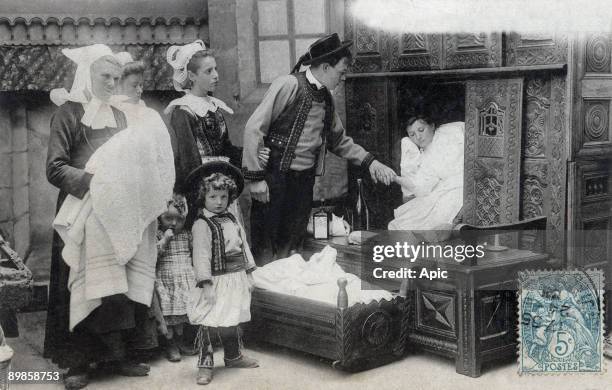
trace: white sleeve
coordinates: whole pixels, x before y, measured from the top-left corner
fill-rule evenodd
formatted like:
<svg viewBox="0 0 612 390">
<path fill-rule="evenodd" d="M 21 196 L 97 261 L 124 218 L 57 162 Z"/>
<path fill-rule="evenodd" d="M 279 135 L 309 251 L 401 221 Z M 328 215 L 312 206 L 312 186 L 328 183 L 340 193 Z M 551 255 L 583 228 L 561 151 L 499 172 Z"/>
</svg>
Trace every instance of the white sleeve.
<svg viewBox="0 0 612 390">
<path fill-rule="evenodd" d="M 401 150 L 400 173 L 401 176 L 405 176 L 411 173 L 415 173 L 418 168 L 419 157 L 421 153 L 419 149 L 408 137 L 404 137 L 401 141 Z"/>
</svg>

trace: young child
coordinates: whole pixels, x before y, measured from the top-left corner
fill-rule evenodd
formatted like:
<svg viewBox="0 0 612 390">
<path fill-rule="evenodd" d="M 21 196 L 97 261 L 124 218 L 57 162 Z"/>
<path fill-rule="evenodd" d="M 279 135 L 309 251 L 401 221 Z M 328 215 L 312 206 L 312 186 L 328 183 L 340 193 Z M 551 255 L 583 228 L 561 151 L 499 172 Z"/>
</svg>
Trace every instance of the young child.
<svg viewBox="0 0 612 390">
<path fill-rule="evenodd" d="M 181 353 L 185 355 L 191 355 L 195 353 L 192 348 L 185 346 L 183 340 L 183 325 L 189 322 L 187 315 L 188 292 L 195 287 L 195 276 L 192 264 L 191 249 L 192 245 L 191 232 L 184 229 L 185 220 L 187 215 L 187 204 L 184 196 L 175 194 L 172 200 L 168 202 L 168 210 L 159 217 L 158 242 L 158 260 L 156 272 L 156 284 L 162 313 L 168 330 L 166 351 L 167 359 L 172 362 L 181 361 Z"/>
<path fill-rule="evenodd" d="M 242 191 L 244 183 L 240 170 L 224 159 L 220 158 L 205 163 L 190 174 L 187 181 L 193 185 L 198 213 L 192 229 L 193 239 L 193 261 L 197 282 L 196 303 L 189 308 L 190 321 L 201 326 L 198 335 L 200 353 L 198 361 L 198 372 L 197 383 L 204 385 L 212 381 L 213 351 L 210 341 L 209 330 L 216 329 L 223 343 L 225 368 L 251 368 L 258 367 L 257 361 L 241 354 L 239 323 L 250 321 L 250 308 L 252 284 L 252 278 L 250 274 L 256 267 L 242 227 L 232 213 L 228 212 L 228 206 Z"/>
</svg>

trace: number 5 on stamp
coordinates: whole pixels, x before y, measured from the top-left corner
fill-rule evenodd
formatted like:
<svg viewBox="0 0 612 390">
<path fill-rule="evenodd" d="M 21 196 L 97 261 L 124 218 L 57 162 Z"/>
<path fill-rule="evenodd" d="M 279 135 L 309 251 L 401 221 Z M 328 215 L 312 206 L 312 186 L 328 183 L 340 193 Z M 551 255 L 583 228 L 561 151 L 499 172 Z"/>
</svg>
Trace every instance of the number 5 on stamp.
<svg viewBox="0 0 612 390">
<path fill-rule="evenodd" d="M 556 271 L 519 272 L 519 334 L 520 338 L 519 361 L 519 374 L 567 373 L 571 372 L 582 373 L 603 373 L 603 292 L 604 288 L 603 273 L 598 270 L 585 271 L 573 270 Z"/>
</svg>

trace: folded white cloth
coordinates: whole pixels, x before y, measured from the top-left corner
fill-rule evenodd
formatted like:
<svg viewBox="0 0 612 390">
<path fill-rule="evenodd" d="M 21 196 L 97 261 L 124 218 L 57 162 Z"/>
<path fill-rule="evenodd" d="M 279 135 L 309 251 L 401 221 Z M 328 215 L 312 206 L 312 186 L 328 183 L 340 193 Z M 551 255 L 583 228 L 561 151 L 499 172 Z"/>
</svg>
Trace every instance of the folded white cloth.
<svg viewBox="0 0 612 390">
<path fill-rule="evenodd" d="M 336 262 L 337 250 L 327 245 L 322 251 L 313 255 L 307 263 L 300 254 L 296 254 L 287 258 L 278 260 L 259 268 L 253 272 L 253 278 L 256 287 L 276 292 L 314 300 L 336 305 L 339 288 L 337 282 L 339 278 L 345 278 L 347 282 L 347 290 L 349 306 L 358 303 L 367 303 L 383 299 L 391 300 L 393 296 L 390 292 L 383 290 L 362 290 L 361 280 L 355 275 L 344 272 Z"/>
<path fill-rule="evenodd" d="M 156 250 L 156 221 L 152 222 L 145 230 L 138 244 L 137 249 L 130 261 L 125 264 L 118 262 L 109 237 L 93 210 L 89 193 L 81 200 L 69 195 L 63 205 L 54 222 L 54 227 L 64 242 L 62 254 L 65 262 L 70 266 L 68 288 L 71 292 L 69 329 L 71 330 L 101 304 L 101 298 L 117 294 L 124 294 L 133 301 L 149 306 L 151 303 L 155 278 Z"/>
</svg>

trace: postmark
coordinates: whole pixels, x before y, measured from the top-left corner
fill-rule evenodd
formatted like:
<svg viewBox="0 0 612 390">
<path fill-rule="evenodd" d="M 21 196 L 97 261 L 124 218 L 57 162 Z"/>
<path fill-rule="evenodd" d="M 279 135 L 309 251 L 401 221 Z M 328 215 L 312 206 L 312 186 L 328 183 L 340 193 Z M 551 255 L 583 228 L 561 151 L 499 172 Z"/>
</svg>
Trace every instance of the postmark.
<svg viewBox="0 0 612 390">
<path fill-rule="evenodd" d="M 603 273 L 598 270 L 581 271 L 577 270 L 564 270 L 560 271 L 541 271 L 519 272 L 519 374 L 576 373 L 603 373 L 603 344 L 604 340 L 603 315 Z"/>
</svg>

